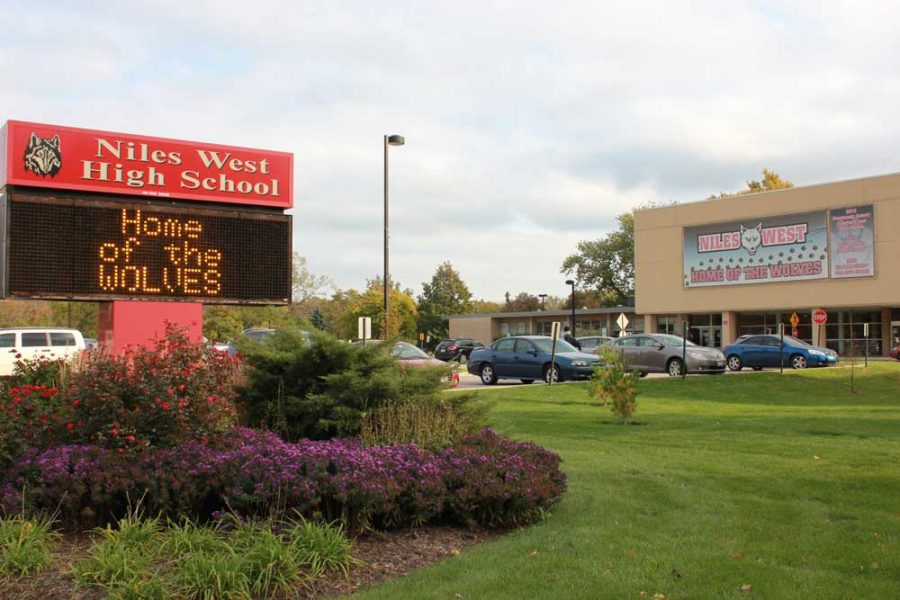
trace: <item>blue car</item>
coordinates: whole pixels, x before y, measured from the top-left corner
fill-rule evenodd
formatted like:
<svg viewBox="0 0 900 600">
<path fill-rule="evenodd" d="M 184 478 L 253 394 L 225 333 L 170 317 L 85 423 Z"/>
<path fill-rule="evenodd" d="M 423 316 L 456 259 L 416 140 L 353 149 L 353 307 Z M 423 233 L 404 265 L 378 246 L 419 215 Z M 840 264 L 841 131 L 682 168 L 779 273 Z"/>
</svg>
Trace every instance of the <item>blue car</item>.
<svg viewBox="0 0 900 600">
<path fill-rule="evenodd" d="M 470 355 L 467 367 L 469 373 L 479 376 L 485 385 L 495 385 L 499 379 L 518 379 L 525 383 L 531 383 L 538 379 L 557 382 L 567 380 L 590 378 L 594 366 L 600 362 L 597 356 L 579 351 L 562 339 L 556 341 L 555 366 L 551 366 L 552 338 L 545 336 L 511 336 L 496 341 L 490 346 L 473 350 Z"/>
<path fill-rule="evenodd" d="M 728 368 L 733 371 L 739 371 L 744 367 L 750 367 L 757 370 L 767 367 L 780 367 L 783 355 L 783 365 L 798 369 L 812 367 L 833 365 L 838 362 L 838 354 L 832 350 L 824 347 L 813 346 L 802 340 L 789 336 L 784 337 L 784 348 L 782 354 L 781 338 L 777 335 L 746 335 L 741 337 L 734 343 L 727 346 L 723 350 Z"/>
</svg>

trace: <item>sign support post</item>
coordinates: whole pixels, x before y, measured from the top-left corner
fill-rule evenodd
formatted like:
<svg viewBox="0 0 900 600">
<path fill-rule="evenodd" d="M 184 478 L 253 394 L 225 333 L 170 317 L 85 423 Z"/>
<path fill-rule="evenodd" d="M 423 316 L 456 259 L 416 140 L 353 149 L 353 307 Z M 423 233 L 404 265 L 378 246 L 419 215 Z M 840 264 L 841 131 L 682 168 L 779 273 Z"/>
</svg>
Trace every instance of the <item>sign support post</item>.
<svg viewBox="0 0 900 600">
<path fill-rule="evenodd" d="M 783 374 L 784 370 L 784 333 L 785 325 L 782 321 L 779 325 L 780 347 L 780 373 Z"/>
<path fill-rule="evenodd" d="M 557 321 L 553 321 L 551 327 L 551 335 L 552 341 L 551 352 L 550 371 L 548 371 L 548 378 L 547 385 L 553 385 L 553 378 L 552 374 L 555 367 L 555 357 L 557 342 L 560 336 L 561 328 L 561 323 Z"/>
</svg>

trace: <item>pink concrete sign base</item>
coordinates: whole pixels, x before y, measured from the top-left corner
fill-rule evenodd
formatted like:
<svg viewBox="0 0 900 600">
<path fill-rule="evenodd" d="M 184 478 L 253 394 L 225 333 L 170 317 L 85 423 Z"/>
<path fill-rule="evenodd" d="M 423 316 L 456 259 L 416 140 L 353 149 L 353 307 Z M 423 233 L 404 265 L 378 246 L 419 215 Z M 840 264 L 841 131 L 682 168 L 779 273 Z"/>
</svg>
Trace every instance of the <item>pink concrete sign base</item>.
<svg viewBox="0 0 900 600">
<path fill-rule="evenodd" d="M 128 346 L 151 346 L 155 340 L 164 336 L 167 323 L 174 323 L 187 330 L 190 340 L 199 343 L 202 339 L 202 303 L 188 302 L 116 301 L 99 303 L 98 322 L 98 341 L 113 354 L 122 354 Z"/>
</svg>

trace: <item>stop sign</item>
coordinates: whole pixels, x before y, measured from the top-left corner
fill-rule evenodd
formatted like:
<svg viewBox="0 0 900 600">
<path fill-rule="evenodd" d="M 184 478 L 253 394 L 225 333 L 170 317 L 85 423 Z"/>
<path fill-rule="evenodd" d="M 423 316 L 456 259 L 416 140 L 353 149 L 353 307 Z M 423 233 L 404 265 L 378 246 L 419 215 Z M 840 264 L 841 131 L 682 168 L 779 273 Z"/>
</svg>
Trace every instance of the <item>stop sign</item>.
<svg viewBox="0 0 900 600">
<path fill-rule="evenodd" d="M 813 323 L 817 325 L 824 325 L 827 321 L 827 315 L 826 311 L 820 309 L 816 309 L 818 310 L 813 311 L 812 316 Z"/>
</svg>

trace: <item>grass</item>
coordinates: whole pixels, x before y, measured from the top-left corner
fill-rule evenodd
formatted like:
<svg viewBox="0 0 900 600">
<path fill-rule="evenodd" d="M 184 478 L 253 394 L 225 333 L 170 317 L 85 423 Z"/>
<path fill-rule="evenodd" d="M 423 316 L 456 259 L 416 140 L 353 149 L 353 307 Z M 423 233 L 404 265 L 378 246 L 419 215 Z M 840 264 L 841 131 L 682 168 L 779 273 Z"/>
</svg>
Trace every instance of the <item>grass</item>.
<svg viewBox="0 0 900 600">
<path fill-rule="evenodd" d="M 38 572 L 50 564 L 52 560 L 51 551 L 52 544 L 61 536 L 52 529 L 52 520 L 47 518 L 26 519 L 20 515 L 7 518 L 0 519 L 0 575 L 28 575 Z"/>
<path fill-rule="evenodd" d="M 346 572 L 354 560 L 350 556 L 351 545 L 339 527 L 311 522 L 274 523 L 270 522 L 247 523 L 235 519 L 228 522 L 229 528 L 220 529 L 188 523 L 163 525 L 156 519 L 144 518 L 139 513 L 119 522 L 117 527 L 100 529 L 86 559 L 72 567 L 76 580 L 81 586 L 96 586 L 107 592 L 110 598 L 161 599 L 176 597 L 205 599 L 295 597 L 326 571 Z"/>
<path fill-rule="evenodd" d="M 900 595 L 900 364 L 878 363 L 855 369 L 854 394 L 850 390 L 850 368 L 779 373 L 775 372 L 640 381 L 634 425 L 622 426 L 609 411 L 590 404 L 585 384 L 527 386 L 502 392 L 480 391 L 478 396 L 492 401 L 490 420 L 498 431 L 515 438 L 531 440 L 562 454 L 570 488 L 547 521 L 361 594 L 361 598 L 652 598 L 657 594 L 675 598 L 888 598 Z"/>
</svg>

